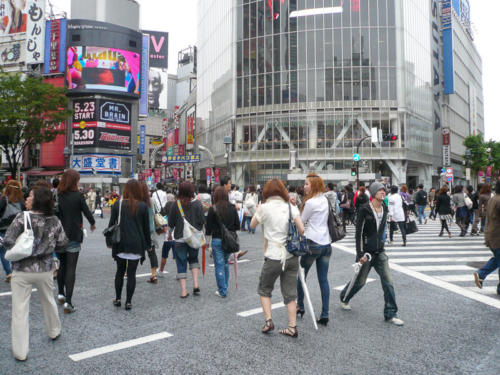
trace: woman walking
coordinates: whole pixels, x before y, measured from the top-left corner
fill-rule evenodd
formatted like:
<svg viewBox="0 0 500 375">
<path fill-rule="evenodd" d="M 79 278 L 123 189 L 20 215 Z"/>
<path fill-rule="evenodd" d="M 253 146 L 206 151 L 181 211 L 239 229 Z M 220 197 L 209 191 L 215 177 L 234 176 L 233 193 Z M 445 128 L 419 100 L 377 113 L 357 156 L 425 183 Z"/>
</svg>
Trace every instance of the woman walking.
<svg viewBox="0 0 500 375">
<path fill-rule="evenodd" d="M 198 257 L 199 249 L 191 248 L 183 237 L 184 221 L 183 216 L 196 230 L 201 231 L 205 222 L 202 204 L 198 200 L 194 200 L 194 185 L 190 182 L 186 181 L 179 185 L 177 204 L 172 206 L 168 216 L 169 220 L 168 226 L 174 231 L 175 251 L 175 257 L 177 268 L 177 279 L 181 288 L 181 298 L 185 298 L 189 296 L 186 287 L 186 276 L 188 264 L 192 273 L 193 281 L 193 295 L 200 295 L 200 290 L 198 280 L 199 271 L 200 267 Z"/>
<path fill-rule="evenodd" d="M 289 225 L 290 213 L 297 227 L 300 234 L 305 233 L 298 209 L 289 203 L 289 196 L 283 183 L 277 179 L 272 179 L 267 182 L 263 190 L 263 199 L 265 203 L 259 206 L 251 221 L 251 228 L 255 229 L 259 223 L 263 225 L 264 243 L 264 261 L 259 281 L 258 292 L 266 321 L 260 332 L 269 333 L 275 329 L 272 319 L 271 306 L 271 298 L 276 280 L 279 276 L 282 296 L 287 309 L 288 317 L 288 328 L 278 330 L 280 334 L 298 338 L 298 331 L 296 325 L 296 306 L 297 290 L 296 283 L 299 266 L 299 259 L 286 251 L 286 243 Z"/>
<path fill-rule="evenodd" d="M 468 215 L 468 209 L 465 202 L 465 194 L 463 191 L 463 186 L 459 185 L 455 187 L 454 192 L 452 196 L 452 201 L 455 207 L 456 215 L 456 223 L 461 229 L 460 237 L 464 237 L 466 233 L 466 222 Z"/>
<path fill-rule="evenodd" d="M 444 185 L 437 194 L 436 203 L 436 212 L 441 223 L 441 230 L 439 236 L 443 236 L 445 229 L 447 232 L 449 237 L 451 238 L 451 234 L 448 226 L 448 222 L 451 222 L 452 218 L 451 200 L 448 194 L 448 188 Z"/>
<path fill-rule="evenodd" d="M 350 220 L 352 224 L 353 209 L 354 211 L 353 203 L 354 193 L 351 185 L 346 185 L 344 189 L 344 193 L 341 200 L 340 207 L 342 210 L 342 216 L 343 228 L 345 232 L 346 230 L 346 226 L 348 221 Z"/>
<path fill-rule="evenodd" d="M 25 215 L 29 215 L 29 221 L 33 230 L 35 240 L 31 256 L 12 263 L 13 273 L 11 284 L 12 292 L 12 348 L 14 357 L 20 361 L 26 361 L 29 348 L 29 302 L 33 287 L 37 288 L 45 322 L 45 332 L 52 340 L 56 340 L 61 334 L 61 325 L 53 293 L 53 273 L 55 266 L 53 252 L 64 248 L 69 241 L 59 220 L 53 213 L 54 204 L 51 191 L 46 188 L 40 188 L 31 191 L 26 203 L 30 209 L 29 213 L 22 213 L 18 214 L 7 231 L 4 241 L 4 246 L 8 249 L 13 247 L 17 239 L 24 230 Z"/>
<path fill-rule="evenodd" d="M 122 199 L 116 202 L 111 209 L 111 215 L 108 227 L 111 227 L 119 222 L 120 234 L 120 243 L 112 245 L 112 255 L 117 264 L 117 270 L 115 276 L 115 289 L 116 297 L 113 302 L 114 306 L 121 307 L 121 297 L 123 286 L 125 273 L 127 273 L 127 280 L 125 309 L 129 311 L 132 307 L 132 298 L 135 290 L 136 282 L 136 273 L 139 262 L 143 262 L 145 258 L 145 252 L 151 248 L 151 242 L 149 216 L 148 206 L 143 201 L 143 191 L 140 183 L 136 180 L 132 179 L 127 182 L 124 189 Z"/>
<path fill-rule="evenodd" d="M 406 219 L 405 214 L 403 207 L 403 200 L 402 196 L 398 192 L 398 186 L 391 186 L 391 193 L 388 197 L 388 202 L 390 225 L 390 243 L 394 242 L 393 241 L 393 236 L 397 226 L 399 227 L 403 240 L 403 246 L 406 246 L 406 238 L 405 223 Z"/>
<path fill-rule="evenodd" d="M 58 216 L 69 240 L 68 246 L 64 249 L 59 249 L 57 253 L 60 261 L 60 268 L 57 275 L 58 287 L 58 300 L 59 304 L 64 304 L 64 313 L 73 313 L 75 309 L 72 298 L 76 275 L 76 270 L 79 254 L 83 240 L 83 223 L 82 212 L 90 224 L 91 231 L 95 231 L 95 220 L 86 203 L 83 194 L 79 191 L 78 187 L 80 175 L 76 170 L 68 169 L 63 175 L 57 189 Z"/>
<path fill-rule="evenodd" d="M 173 239 L 173 233 L 170 227 L 167 224 L 164 240 L 162 247 L 162 256 L 160 265 L 160 269 L 158 275 L 160 277 L 164 277 L 167 272 L 164 271 L 170 250 L 172 250 L 174 260 L 175 258 L 175 242 Z M 169 213 L 172 207 L 175 203 L 175 196 L 172 194 L 167 194 L 167 203 L 165 207 L 166 212 Z M 169 220 L 167 215 L 167 217 L 167 223 Z"/>
<path fill-rule="evenodd" d="M 158 260 L 156 253 L 156 248 L 159 248 L 159 242 L 156 235 L 154 219 L 154 214 L 156 213 L 156 209 L 154 209 L 150 195 L 149 189 L 147 185 L 144 181 L 141 181 L 142 196 L 142 200 L 146 205 L 148 209 L 149 225 L 150 227 L 149 234 L 152 240 L 152 246 L 147 249 L 147 254 L 149 258 L 152 272 L 151 276 L 146 282 L 153 284 L 158 284 L 157 276 Z"/>
<path fill-rule="evenodd" d="M 16 180 L 10 180 L 7 185 L 0 199 L 0 238 L 4 237 L 7 230 L 17 214 L 25 210 L 24 201 L 21 184 Z M 5 282 L 10 282 L 12 274 L 11 264 L 4 258 L 6 250 L 4 246 L 0 245 L 0 256 L 2 265 L 6 275 Z"/>
<path fill-rule="evenodd" d="M 492 196 L 492 192 L 490 184 L 486 184 L 482 186 L 480 191 L 478 204 L 479 208 L 479 216 L 481 220 L 480 229 L 480 233 L 484 233 L 485 228 L 486 216 L 487 210 L 486 210 L 488 203 Z"/>
<path fill-rule="evenodd" d="M 306 195 L 302 208 L 301 219 L 305 227 L 305 236 L 307 240 L 310 253 L 301 257 L 300 264 L 304 269 L 306 278 L 313 263 L 316 263 L 317 276 L 320 288 L 322 300 L 322 310 L 321 315 L 317 322 L 326 326 L 329 320 L 329 298 L 330 294 L 328 278 L 328 274 L 329 262 L 332 251 L 328 225 L 329 204 L 327 199 L 324 195 L 325 186 L 321 177 L 314 173 L 311 173 L 306 177 L 304 189 Z M 301 282 L 298 279 L 297 283 L 298 301 L 297 314 L 303 316 L 305 312 L 304 305 L 304 294 Z"/>
<path fill-rule="evenodd" d="M 256 211 L 258 203 L 258 197 L 255 186 L 251 185 L 248 189 L 248 191 L 244 200 L 243 206 L 244 212 L 244 217 L 242 225 L 243 229 L 245 228 L 245 225 L 247 225 L 249 234 L 255 234 L 255 230 L 250 228 L 251 220 Z"/>
<path fill-rule="evenodd" d="M 218 289 L 215 293 L 221 297 L 226 297 L 227 293 L 229 278 L 229 265 L 228 261 L 230 253 L 224 251 L 222 247 L 221 222 L 230 231 L 234 232 L 240 230 L 240 224 L 238 214 L 235 206 L 229 202 L 228 195 L 224 187 L 220 186 L 215 189 L 214 196 L 214 206 L 210 207 L 207 218 L 206 234 L 212 236 L 212 250 L 214 261 L 216 281 Z"/>
</svg>

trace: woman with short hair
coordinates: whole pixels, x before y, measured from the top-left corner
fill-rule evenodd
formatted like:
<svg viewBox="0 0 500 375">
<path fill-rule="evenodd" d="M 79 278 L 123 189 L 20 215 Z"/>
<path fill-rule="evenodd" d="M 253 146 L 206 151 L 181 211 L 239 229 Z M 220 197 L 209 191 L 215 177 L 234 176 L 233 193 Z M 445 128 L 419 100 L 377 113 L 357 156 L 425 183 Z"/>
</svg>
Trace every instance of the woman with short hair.
<svg viewBox="0 0 500 375">
<path fill-rule="evenodd" d="M 262 333 L 268 333 L 274 330 L 274 324 L 272 320 L 271 305 L 271 298 L 276 280 L 279 276 L 282 296 L 287 309 L 288 317 L 288 328 L 278 330 L 280 334 L 298 338 L 298 331 L 296 325 L 296 310 L 297 286 L 296 282 L 299 268 L 299 259 L 286 251 L 286 244 L 290 219 L 295 222 L 299 232 L 302 236 L 304 229 L 298 209 L 289 203 L 289 196 L 283 183 L 277 179 L 272 179 L 267 182 L 262 193 L 264 201 L 258 208 L 251 222 L 251 228 L 255 229 L 258 224 L 262 224 L 264 237 L 264 261 L 259 281 L 258 292 L 266 321 L 261 330 Z"/>
<path fill-rule="evenodd" d="M 447 223 L 452 221 L 452 215 L 451 200 L 448 194 L 448 190 L 447 186 L 443 186 L 437 194 L 436 203 L 436 212 L 441 223 L 441 230 L 439 236 L 443 236 L 444 230 L 446 230 L 451 239 L 451 234 Z"/>
<path fill-rule="evenodd" d="M 175 257 L 177 268 L 177 279 L 181 288 L 181 293 L 180 298 L 185 298 L 189 296 L 186 287 L 186 275 L 188 264 L 191 270 L 193 279 L 193 293 L 195 296 L 200 294 L 198 279 L 200 265 L 198 259 L 199 249 L 191 248 L 183 237 L 184 222 L 179 206 L 181 207 L 186 220 L 197 230 L 201 231 L 205 222 L 205 218 L 202 205 L 199 200 L 194 200 L 194 185 L 188 181 L 184 181 L 179 186 L 177 204 L 173 205 L 168 216 L 169 220 L 168 225 L 174 231 L 175 251 Z"/>
<path fill-rule="evenodd" d="M 86 203 L 83 194 L 79 191 L 78 187 L 80 179 L 80 175 L 76 170 L 68 169 L 64 173 L 58 186 L 56 199 L 58 206 L 58 216 L 62 224 L 69 242 L 65 249 L 59 249 L 57 253 L 61 264 L 57 275 L 58 287 L 58 300 L 59 304 L 64 304 L 64 314 L 73 313 L 75 309 L 72 298 L 76 275 L 76 270 L 79 254 L 84 237 L 83 230 L 83 221 L 82 214 L 86 217 L 90 225 L 91 232 L 95 230 L 95 220 Z"/>
<path fill-rule="evenodd" d="M 150 223 L 148 208 L 146 204 L 143 200 L 143 193 L 141 185 L 137 180 L 131 179 L 126 184 L 124 189 L 122 198 L 114 204 L 111 210 L 111 214 L 108 229 L 119 222 L 120 234 L 120 242 L 112 245 L 112 256 L 117 264 L 117 270 L 115 276 L 115 289 L 116 297 L 113 302 L 114 306 L 121 307 L 121 297 L 123 286 L 125 273 L 127 273 L 126 297 L 125 310 L 130 310 L 132 307 L 132 298 L 135 290 L 136 282 L 136 273 L 139 262 L 142 264 L 145 259 L 145 252 L 151 248 Z"/>
<path fill-rule="evenodd" d="M 28 257 L 12 263 L 13 273 L 11 284 L 12 292 L 12 348 L 14 357 L 18 360 L 22 361 L 26 360 L 29 349 L 29 302 L 33 287 L 37 288 L 45 320 L 45 332 L 52 340 L 56 340 L 61 334 L 61 325 L 53 293 L 53 273 L 55 266 L 53 252 L 65 248 L 68 242 L 66 235 L 59 219 L 53 213 L 54 204 L 52 197 L 52 193 L 48 188 L 40 187 L 31 191 L 27 200 L 27 205 L 31 208 L 28 214 L 35 239 L 32 254 Z M 24 231 L 25 213 L 21 212 L 16 217 L 7 231 L 5 236 L 4 245 L 8 250 L 14 247 L 17 239 Z"/>
</svg>

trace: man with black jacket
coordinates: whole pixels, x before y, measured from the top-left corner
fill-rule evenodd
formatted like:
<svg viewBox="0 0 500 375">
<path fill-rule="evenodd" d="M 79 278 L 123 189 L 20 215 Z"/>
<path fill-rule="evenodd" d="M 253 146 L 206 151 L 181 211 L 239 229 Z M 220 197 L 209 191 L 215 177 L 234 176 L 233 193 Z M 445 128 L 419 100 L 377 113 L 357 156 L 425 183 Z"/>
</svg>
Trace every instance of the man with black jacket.
<svg viewBox="0 0 500 375">
<path fill-rule="evenodd" d="M 415 204 L 416 202 L 418 212 L 419 224 L 422 224 L 422 218 L 424 219 L 424 223 L 427 224 L 427 219 L 425 215 L 425 210 L 427 203 L 427 192 L 422 188 L 424 188 L 423 184 L 419 184 L 421 185 L 418 185 L 418 189 L 416 195 Z"/>
<path fill-rule="evenodd" d="M 384 317 L 386 321 L 398 326 L 402 326 L 405 323 L 397 317 L 397 308 L 394 289 L 389 269 L 388 258 L 384 251 L 384 246 L 383 235 L 385 230 L 388 213 L 388 209 L 383 203 L 385 196 L 385 190 L 383 185 L 377 182 L 373 182 L 369 189 L 373 199 L 371 203 L 365 204 L 360 207 L 356 224 L 356 261 L 362 265 L 357 278 L 351 288 L 348 283 L 340 295 L 342 309 L 347 310 L 351 310 L 349 302 L 354 296 L 365 284 L 369 273 L 373 266 L 380 277 L 384 294 L 385 305 L 384 310 Z"/>
</svg>

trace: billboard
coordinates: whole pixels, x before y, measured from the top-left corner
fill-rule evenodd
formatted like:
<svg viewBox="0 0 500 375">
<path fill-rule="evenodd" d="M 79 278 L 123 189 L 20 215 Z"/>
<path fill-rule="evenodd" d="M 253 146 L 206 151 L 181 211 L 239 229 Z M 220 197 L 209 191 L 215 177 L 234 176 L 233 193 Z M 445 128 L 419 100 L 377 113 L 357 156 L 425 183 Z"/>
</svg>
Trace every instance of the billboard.
<svg viewBox="0 0 500 375">
<path fill-rule="evenodd" d="M 161 70 L 155 69 L 150 69 L 148 79 L 148 106 L 150 110 L 154 110 L 167 109 L 168 98 L 167 95 L 167 91 L 168 83 L 167 85 L 168 76 L 167 72 Z"/>
<path fill-rule="evenodd" d="M 131 104 L 114 100 L 100 99 L 80 99 L 73 101 L 73 110 L 74 110 L 72 127 L 73 131 L 73 142 L 75 148 L 107 148 L 123 150 L 131 150 Z"/>
<path fill-rule="evenodd" d="M 44 62 L 45 32 L 46 21 L 45 20 L 45 0 L 28 0 L 27 5 L 28 14 L 26 38 L 26 46 L 27 64 L 40 64 Z M 11 4 L 20 3 L 26 3 L 26 1 L 10 1 Z"/>
<path fill-rule="evenodd" d="M 10 35 L 20 33 L 24 33 L 27 31 L 28 19 L 28 12 L 29 8 L 27 2 L 25 1 L 0 0 L 0 35 Z"/>
<path fill-rule="evenodd" d="M 144 30 L 143 33 L 148 34 L 150 42 L 149 43 L 149 64 L 150 68 L 168 69 L 168 33 L 166 32 L 152 31 Z"/>
<path fill-rule="evenodd" d="M 22 63 L 26 61 L 25 52 L 26 40 L 16 40 L 14 41 L 9 41 L 5 43 L 0 43 L 0 66 L 19 65 L 17 64 Z"/>
<path fill-rule="evenodd" d="M 66 66 L 65 62 L 66 52 L 66 19 L 56 19 L 58 20 L 46 21 L 45 45 L 44 58 L 44 74 L 51 74 L 64 73 Z"/>
<path fill-rule="evenodd" d="M 73 155 L 71 163 L 71 167 L 81 173 L 92 173 L 96 172 L 105 173 L 121 173 L 121 162 L 122 157 L 117 155 L 97 154 L 82 154 L 80 155 Z"/>
</svg>

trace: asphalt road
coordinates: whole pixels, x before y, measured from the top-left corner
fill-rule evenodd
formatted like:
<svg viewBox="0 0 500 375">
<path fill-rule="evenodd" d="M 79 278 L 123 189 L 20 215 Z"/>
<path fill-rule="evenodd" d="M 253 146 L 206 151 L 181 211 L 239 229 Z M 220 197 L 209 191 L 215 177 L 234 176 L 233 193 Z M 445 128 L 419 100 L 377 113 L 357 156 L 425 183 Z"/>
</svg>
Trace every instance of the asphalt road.
<svg viewBox="0 0 500 375">
<path fill-rule="evenodd" d="M 242 248 L 250 250 L 240 263 L 237 290 L 232 266 L 228 299 L 216 297 L 214 269 L 207 264 L 207 273 L 200 283 L 201 296 L 180 300 L 173 259 L 169 258 L 167 265 L 168 274 L 156 286 L 146 282 L 147 276 L 139 277 L 131 311 L 113 307 L 115 264 L 103 242 L 102 231 L 108 220 L 98 218 L 98 229 L 85 240 L 77 271 L 77 278 L 73 300 L 77 311 L 70 315 L 60 314 L 63 328 L 62 336 L 55 343 L 43 334 L 43 316 L 36 291 L 32 295 L 30 322 L 30 352 L 26 363 L 15 362 L 11 353 L 9 284 L 0 284 L 0 374 L 280 374 L 500 374 L 500 306 L 500 298 L 490 290 L 499 281 L 496 275 L 488 282 L 486 291 L 474 290 L 471 267 L 476 266 L 466 260 L 446 263 L 428 262 L 431 257 L 476 257 L 472 254 L 454 255 L 470 245 L 473 251 L 484 252 L 476 238 L 461 242 L 456 239 L 439 239 L 434 223 L 422 226 L 418 236 L 409 237 L 410 248 L 398 249 L 397 243 L 388 248 L 391 260 L 421 257 L 424 261 L 393 262 L 392 274 L 400 316 L 405 322 L 404 327 L 391 326 L 383 320 L 383 296 L 378 277 L 374 271 L 369 276 L 374 279 L 351 302 L 352 312 L 340 310 L 338 288 L 350 280 L 354 258 L 352 233 L 334 249 L 330 263 L 329 280 L 332 291 L 330 302 L 330 324 L 315 331 L 309 314 L 298 320 L 299 338 L 295 339 L 281 336 L 276 332 L 266 336 L 259 332 L 264 320 L 263 314 L 249 311 L 261 307 L 256 292 L 263 256 L 261 232 L 253 236 L 241 233 Z M 321 308 L 321 299 L 314 266 L 307 280 L 317 316 Z M 286 312 L 282 306 L 273 310 L 273 319 L 278 329 L 287 325 Z M 443 265 L 462 266 L 460 272 L 445 272 L 411 268 Z M 442 246 L 450 255 L 394 254 L 398 252 L 440 251 L 433 248 Z M 149 263 L 147 259 L 138 270 L 139 275 L 150 273 Z M 273 303 L 282 302 L 278 284 L 273 297 Z M 464 279 L 470 275 L 470 281 L 449 281 Z M 188 288 L 193 286 L 188 277 Z M 485 296 L 487 301 L 474 296 Z M 246 312 L 245 317 L 236 314 Z"/>
</svg>

